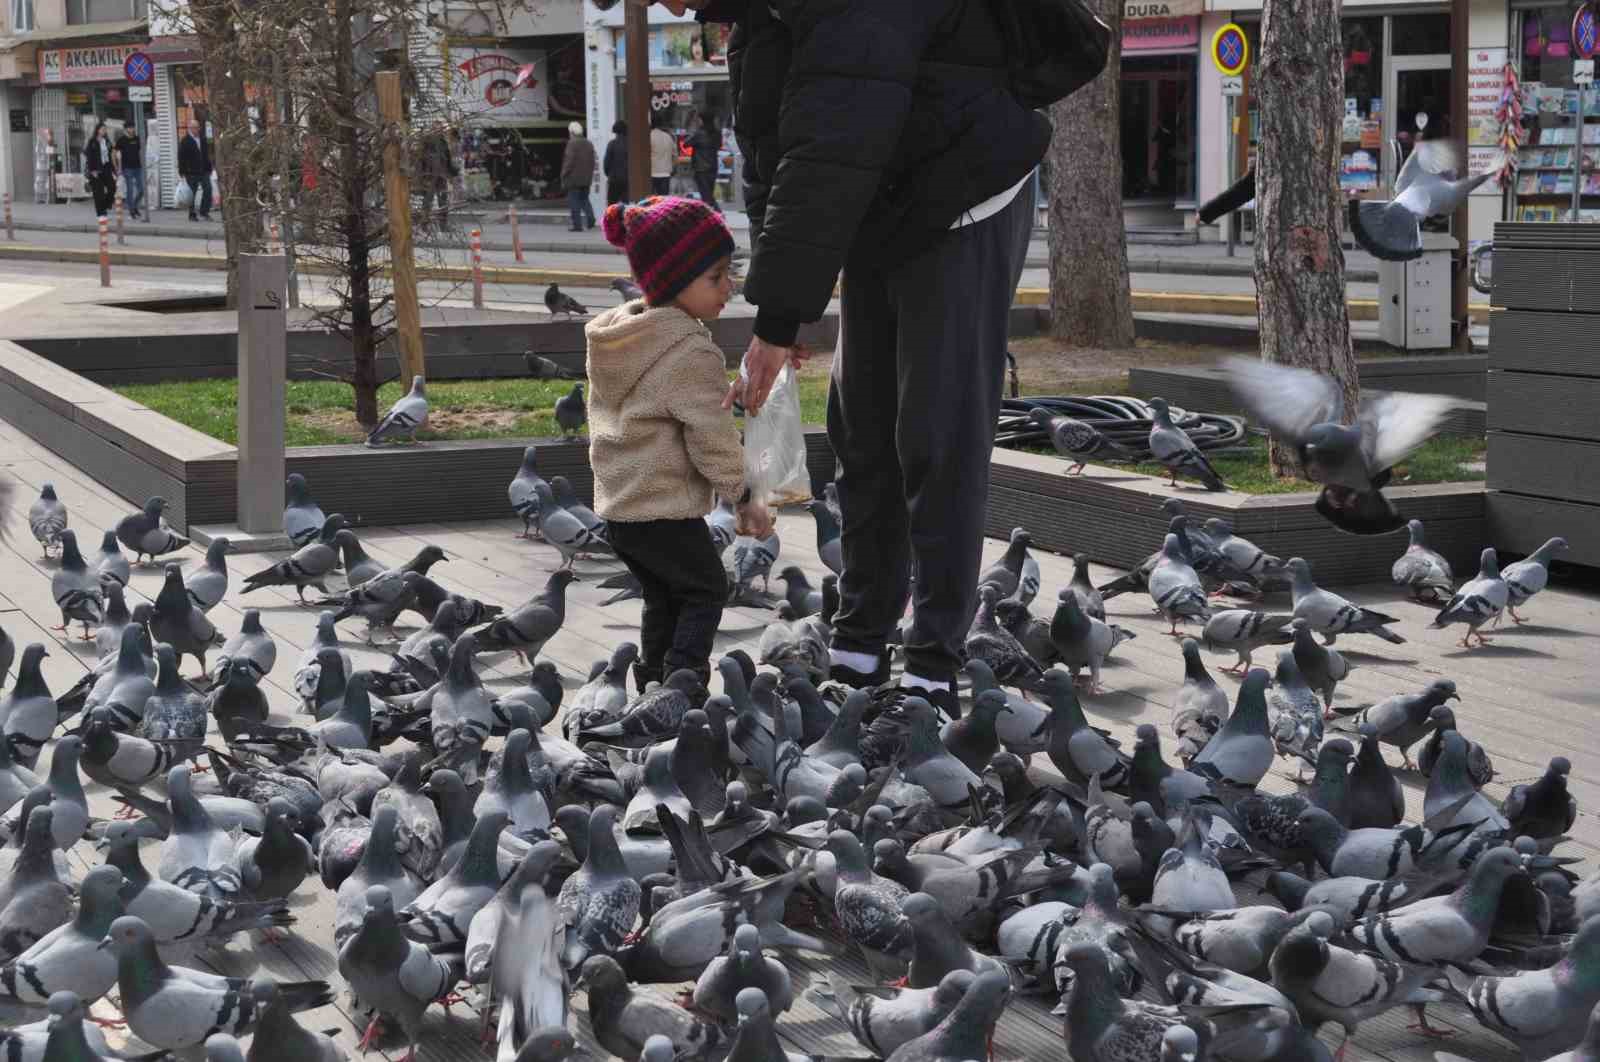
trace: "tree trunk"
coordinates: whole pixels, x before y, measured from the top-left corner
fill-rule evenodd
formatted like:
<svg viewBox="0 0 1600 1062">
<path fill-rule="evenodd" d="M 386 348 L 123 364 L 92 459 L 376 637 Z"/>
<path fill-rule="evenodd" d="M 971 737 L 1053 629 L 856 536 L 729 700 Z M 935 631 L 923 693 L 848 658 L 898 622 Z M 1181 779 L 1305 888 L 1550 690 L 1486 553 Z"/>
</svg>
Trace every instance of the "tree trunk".
<svg viewBox="0 0 1600 1062">
<path fill-rule="evenodd" d="M 368 185 L 356 96 L 360 90 L 355 84 L 351 0 L 337 0 L 335 22 L 336 92 L 339 114 L 339 179 L 343 186 L 344 202 L 343 234 L 347 259 L 348 300 L 353 363 L 351 379 L 357 423 L 368 429 L 375 428 L 378 420 L 377 404 L 376 337 L 373 318 L 371 260 L 371 239 L 368 220 Z"/>
<path fill-rule="evenodd" d="M 1106 68 L 1095 80 L 1051 107 L 1050 116 L 1055 131 L 1048 154 L 1050 297 L 1050 334 L 1055 338 L 1079 347 L 1121 348 L 1134 346 L 1135 338 L 1121 197 L 1123 187 L 1119 103 L 1122 0 L 1088 0 L 1089 4 L 1111 28 L 1111 45 Z"/>
<path fill-rule="evenodd" d="M 1346 306 L 1344 258 L 1338 236 L 1343 198 L 1338 181 L 1344 102 L 1339 0 L 1266 0 L 1262 20 L 1259 64 L 1256 71 L 1260 133 L 1257 162 L 1255 272 L 1262 357 L 1269 361 L 1312 369 L 1333 377 L 1345 396 L 1345 420 L 1353 420 L 1357 409 L 1358 383 Z M 1294 474 L 1299 466 L 1291 450 L 1272 441 L 1271 464 L 1276 475 Z"/>
<path fill-rule="evenodd" d="M 239 75 L 238 36 L 226 3 L 219 0 L 197 0 L 191 6 L 195 30 L 202 43 L 207 90 L 208 114 L 215 133 L 212 148 L 219 189 L 227 259 L 227 308 L 238 306 L 237 255 L 259 250 L 260 230 L 257 188 L 252 169 L 245 162 L 253 138 L 244 81 Z"/>
</svg>

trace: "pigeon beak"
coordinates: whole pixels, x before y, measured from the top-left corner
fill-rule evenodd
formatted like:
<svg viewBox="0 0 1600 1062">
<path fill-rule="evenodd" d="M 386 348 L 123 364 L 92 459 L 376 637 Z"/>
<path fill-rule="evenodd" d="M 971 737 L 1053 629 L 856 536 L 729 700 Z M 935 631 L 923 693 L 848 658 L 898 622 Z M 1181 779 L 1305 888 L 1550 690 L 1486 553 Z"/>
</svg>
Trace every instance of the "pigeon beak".
<svg viewBox="0 0 1600 1062">
<path fill-rule="evenodd" d="M 97 946 L 97 950 L 104 950 L 111 946 L 113 942 L 111 936 L 104 936 Z"/>
<path fill-rule="evenodd" d="M 1458 692 L 1452 692 L 1448 694 L 1446 699 L 1454 699 L 1460 702 L 1461 698 Z"/>
</svg>

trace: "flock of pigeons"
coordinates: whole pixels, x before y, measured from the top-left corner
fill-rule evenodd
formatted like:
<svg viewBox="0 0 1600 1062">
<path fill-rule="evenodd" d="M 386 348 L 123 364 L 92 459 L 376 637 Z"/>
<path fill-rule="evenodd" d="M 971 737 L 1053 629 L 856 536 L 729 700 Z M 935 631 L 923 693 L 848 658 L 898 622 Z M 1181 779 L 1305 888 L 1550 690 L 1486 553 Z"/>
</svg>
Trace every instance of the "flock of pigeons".
<svg viewBox="0 0 1600 1062">
<path fill-rule="evenodd" d="M 1327 1060 L 1321 1026 L 1351 1031 L 1385 1010 L 1439 1003 L 1458 1002 L 1530 1059 L 1600 1059 L 1600 877 L 1581 882 L 1555 850 L 1576 819 L 1564 758 L 1497 805 L 1479 790 L 1494 774 L 1488 753 L 1458 728 L 1446 679 L 1357 709 L 1335 701 L 1352 664 L 1332 646 L 1341 634 L 1403 642 L 1396 619 L 1317 587 L 1304 560 L 1273 558 L 1217 520 L 1196 521 L 1168 500 L 1169 535 L 1149 561 L 1097 588 L 1083 554 L 1048 618 L 1032 615 L 1042 576 L 1023 528 L 981 580 L 957 718 L 894 686 L 853 692 L 826 681 L 835 574 L 813 589 L 799 566 L 781 568 L 782 599 L 758 596 L 779 557 L 779 540 L 736 539 L 726 506 L 706 518 L 732 565 L 736 597 L 778 605 L 756 656 L 735 650 L 717 660 L 720 693 L 686 670 L 641 693 L 626 687 L 637 646 L 621 643 L 571 692 L 540 652 L 563 625 L 574 560 L 609 554 L 605 527 L 558 476 L 545 481 L 532 448 L 507 490 L 514 512 L 564 561 L 537 595 L 510 611 L 449 591 L 428 574 L 445 552 L 430 546 L 399 568 L 374 562 L 342 516 L 322 513 L 303 478 L 290 476 L 284 523 L 297 551 L 243 580 L 243 593 L 279 586 L 324 611 L 292 674 L 302 717 L 272 720 L 261 685 L 279 651 L 254 609 L 228 638 L 207 617 L 231 585 L 224 539 L 187 573 L 167 563 L 159 594 L 128 609 L 130 566 L 186 549 L 154 498 L 83 555 L 61 499 L 46 485 L 28 519 L 48 558 L 63 630 L 94 640 L 99 663 L 72 689 L 55 696 L 40 673 L 44 645 L 27 645 L 0 715 L 0 1000 L 39 1008 L 40 1021 L 0 1030 L 0 1059 L 51 1062 L 118 1057 L 99 1027 L 113 1007 L 142 1048 L 220 1061 L 345 1058 L 337 1041 L 295 1016 L 334 1000 L 328 982 L 225 978 L 191 963 L 240 934 L 293 935 L 308 890 L 333 893 L 331 940 L 353 1013 L 370 1016 L 363 1049 L 390 1030 L 415 1054 L 426 1011 L 474 989 L 496 1059 L 551 1062 L 576 1056 L 568 1002 L 582 988 L 594 1039 L 621 1060 L 798 1061 L 779 1035 L 800 996 L 839 1015 L 867 1057 L 909 1062 L 984 1060 L 999 1017 L 1025 993 L 1058 998 L 1065 1048 L 1076 1062 Z M 1131 752 L 1092 724 L 1083 703 L 1101 689 L 1101 664 L 1133 631 L 1108 621 L 1104 600 L 1143 589 L 1166 620 L 1205 624 L 1188 640 L 1168 734 L 1140 725 Z M 1394 565 L 1395 582 L 1471 636 L 1539 593 L 1561 539 L 1502 572 L 1487 549 L 1480 574 L 1460 585 L 1411 520 L 1411 544 Z M 1340 452 L 1321 422 L 1304 437 L 1331 490 L 1400 450 L 1384 412 L 1360 423 L 1359 459 Z M 377 668 L 356 668 L 335 624 L 361 617 L 370 640 L 412 611 L 422 618 Z M 876 983 L 795 979 L 773 952 L 858 953 Z M 489 691 L 474 661 L 494 651 L 518 651 L 532 667 L 525 686 Z M 1423 822 L 1411 824 L 1386 744 L 1427 777 Z M 1264 595 L 1288 590 L 1291 610 L 1212 609 L 1213 593 Z M 840 564 L 832 498 L 810 505 L 825 566 Z M 1243 680 L 1233 698 L 1208 673 L 1200 649 L 1236 653 Z M 1312 776 L 1293 796 L 1258 788 L 1279 756 Z M 109 793 L 125 809 L 112 820 L 93 814 L 88 793 Z M 1253 650 L 1279 648 L 1274 674 L 1251 668 Z M 688 985 L 677 1004 L 641 985 Z M 0 633 L 0 674 L 17 651 Z"/>
</svg>

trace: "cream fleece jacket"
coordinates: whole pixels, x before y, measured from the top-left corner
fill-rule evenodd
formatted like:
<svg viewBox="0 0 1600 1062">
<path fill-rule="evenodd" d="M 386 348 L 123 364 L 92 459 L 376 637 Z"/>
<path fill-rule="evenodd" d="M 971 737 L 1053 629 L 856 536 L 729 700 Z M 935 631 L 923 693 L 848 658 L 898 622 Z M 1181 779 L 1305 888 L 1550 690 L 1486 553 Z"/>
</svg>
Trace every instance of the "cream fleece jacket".
<svg viewBox="0 0 1600 1062">
<path fill-rule="evenodd" d="M 743 492 L 744 471 L 741 441 L 733 418 L 719 406 L 728 386 L 723 353 L 703 323 L 674 306 L 652 308 L 640 299 L 603 312 L 587 324 L 588 425 L 596 512 L 605 519 L 626 522 L 701 517 L 713 508 L 712 489 L 732 500 Z"/>
</svg>

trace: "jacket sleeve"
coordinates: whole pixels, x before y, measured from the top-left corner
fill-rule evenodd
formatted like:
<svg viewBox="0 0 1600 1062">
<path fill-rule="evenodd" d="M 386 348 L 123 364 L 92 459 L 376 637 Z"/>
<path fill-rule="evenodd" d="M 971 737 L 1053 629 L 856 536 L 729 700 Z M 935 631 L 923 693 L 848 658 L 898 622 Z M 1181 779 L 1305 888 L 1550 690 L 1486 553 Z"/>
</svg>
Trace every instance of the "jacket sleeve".
<svg viewBox="0 0 1600 1062">
<path fill-rule="evenodd" d="M 571 179 L 576 162 L 575 150 L 576 142 L 569 139 L 565 146 L 559 174 L 559 182 L 564 190 Z"/>
<path fill-rule="evenodd" d="M 683 425 L 685 446 L 693 464 L 724 498 L 736 499 L 742 494 L 745 476 L 742 443 L 732 416 L 719 405 L 728 385 L 722 350 L 707 337 L 686 342 L 674 356 L 674 380 L 666 402 L 671 415 Z"/>
<path fill-rule="evenodd" d="M 778 130 L 779 158 L 765 200 L 764 220 L 745 287 L 746 299 L 759 307 L 754 332 L 767 342 L 792 346 L 800 323 L 818 320 L 826 309 L 847 250 L 867 208 L 876 195 L 909 113 L 917 65 L 936 20 L 923 8 L 930 0 L 810 0 L 806 3 L 780 2 L 792 47 Z"/>
</svg>

